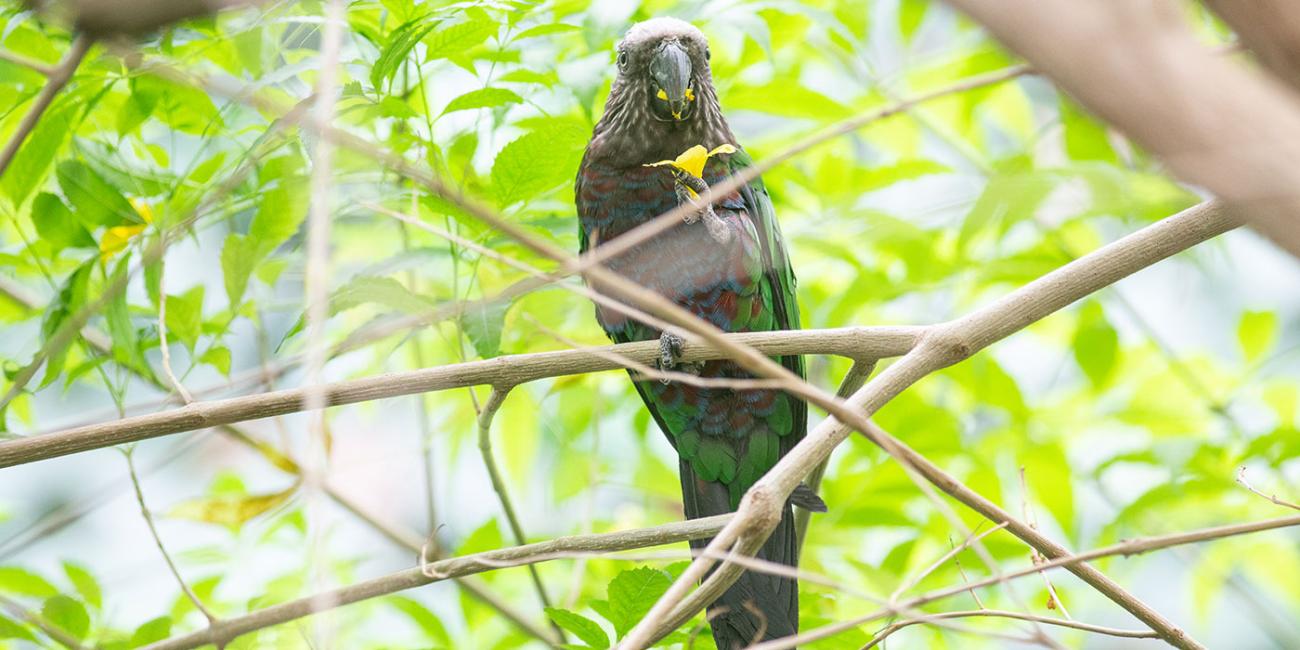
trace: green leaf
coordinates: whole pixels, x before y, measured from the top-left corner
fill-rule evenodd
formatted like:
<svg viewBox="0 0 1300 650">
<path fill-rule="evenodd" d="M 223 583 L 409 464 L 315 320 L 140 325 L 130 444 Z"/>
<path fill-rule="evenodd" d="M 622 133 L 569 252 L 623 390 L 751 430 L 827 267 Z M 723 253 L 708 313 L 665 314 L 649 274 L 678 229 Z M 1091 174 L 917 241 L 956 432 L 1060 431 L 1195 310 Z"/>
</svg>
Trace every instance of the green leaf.
<svg viewBox="0 0 1300 650">
<path fill-rule="evenodd" d="M 213 346 L 206 350 L 199 360 L 200 363 L 204 363 L 212 366 L 224 375 L 229 376 L 231 364 L 231 351 L 226 346 Z"/>
<path fill-rule="evenodd" d="M 66 160 L 58 164 L 56 173 L 61 190 L 72 206 L 78 219 L 88 227 L 127 225 L 143 222 L 121 192 L 87 165 L 77 160 Z"/>
<path fill-rule="evenodd" d="M 1118 158 L 1109 141 L 1106 127 L 1095 118 L 1085 112 L 1071 99 L 1062 94 L 1059 104 L 1066 152 L 1071 159 L 1078 161 L 1092 161 L 1117 162 Z"/>
<path fill-rule="evenodd" d="M 1094 388 L 1102 388 L 1112 375 L 1119 353 L 1118 334 L 1106 319 L 1101 307 L 1093 301 L 1086 304 L 1082 310 L 1072 344 L 1073 355 Z"/>
<path fill-rule="evenodd" d="M 202 325 L 202 311 L 205 286 L 197 285 L 181 295 L 167 295 L 165 321 L 170 339 L 182 341 L 192 354 L 201 331 Z"/>
<path fill-rule="evenodd" d="M 648 613 L 654 604 L 668 589 L 672 582 L 668 574 L 661 570 L 645 566 L 620 572 L 608 585 L 609 612 L 619 638 L 623 637 L 634 625 Z"/>
<path fill-rule="evenodd" d="M 1275 312 L 1247 311 L 1242 314 L 1237 329 L 1237 336 L 1244 357 L 1247 362 L 1253 363 L 1262 357 L 1266 352 L 1272 348 L 1276 340 L 1278 327 L 1277 316 Z"/>
<path fill-rule="evenodd" d="M 442 115 L 458 111 L 485 108 L 493 108 L 510 104 L 517 104 L 524 100 L 516 93 L 506 89 L 487 87 L 466 93 L 452 100 L 444 109 Z"/>
<path fill-rule="evenodd" d="M 27 139 L 17 151 L 11 163 L 0 178 L 0 185 L 16 207 L 20 205 L 31 192 L 41 187 L 51 164 L 72 130 L 72 116 L 79 107 L 76 102 L 58 103 L 41 118 Z"/>
<path fill-rule="evenodd" d="M 257 212 L 249 227 L 248 236 L 256 245 L 262 256 L 269 254 L 297 233 L 307 214 L 308 200 L 307 180 L 301 173 L 302 162 L 298 157 L 286 156 L 268 161 L 260 173 L 263 185 Z"/>
<path fill-rule="evenodd" d="M 536 37 L 561 33 L 566 33 L 579 31 L 583 30 L 580 26 L 561 23 L 551 23 L 534 26 L 514 36 L 512 40 L 516 41 Z"/>
<path fill-rule="evenodd" d="M 130 647 L 135 648 L 166 639 L 171 635 L 172 619 L 168 616 L 161 616 L 150 620 L 139 626 L 131 636 Z"/>
<path fill-rule="evenodd" d="M 58 330 L 77 314 L 86 303 L 90 275 L 95 265 L 95 258 L 91 258 L 71 273 L 55 299 L 47 309 L 41 328 L 42 340 L 48 342 Z M 70 345 L 64 345 L 57 349 L 52 349 L 46 361 L 45 375 L 42 381 L 42 387 L 52 383 L 62 371 Z M 68 341 L 75 340 L 75 336 Z"/>
<path fill-rule="evenodd" d="M 526 134 L 506 145 L 497 156 L 492 167 L 491 177 L 496 190 L 499 204 L 505 206 L 530 198 L 572 180 L 576 173 L 580 153 L 584 143 L 584 137 L 570 129 L 561 127 L 534 131 Z"/>
<path fill-rule="evenodd" d="M 59 197 L 48 193 L 39 193 L 33 203 L 31 216 L 40 238 L 49 244 L 55 252 L 67 248 L 96 248 L 97 244 L 85 227 L 72 213 Z"/>
<path fill-rule="evenodd" d="M 493 301 L 488 303 L 473 303 L 467 306 L 460 316 L 460 324 L 479 356 L 484 359 L 497 356 L 500 351 L 500 345 L 505 315 L 510 306 L 508 302 Z"/>
<path fill-rule="evenodd" d="M 68 596 L 60 594 L 46 600 L 41 611 L 43 617 L 50 623 L 79 640 L 84 639 L 90 628 L 90 619 L 84 605 L 80 602 Z"/>
<path fill-rule="evenodd" d="M 46 598 L 58 594 L 58 589 L 39 575 L 19 567 L 0 567 L 0 592 L 19 595 Z"/>
<path fill-rule="evenodd" d="M 592 648 L 605 649 L 611 645 L 607 634 L 597 622 L 574 612 L 559 608 L 549 607 L 544 610 L 550 620 L 572 634 Z"/>
<path fill-rule="evenodd" d="M 231 232 L 227 237 L 221 252 L 221 262 L 224 284 L 229 304 L 233 309 L 239 305 L 247 288 L 249 277 L 260 258 L 256 243 L 246 236 Z"/>
<path fill-rule="evenodd" d="M 113 354 L 115 359 L 139 371 L 146 373 L 150 371 L 142 349 L 137 331 L 131 321 L 127 299 L 128 291 L 118 291 L 109 302 L 105 314 L 109 332 L 113 345 Z M 129 269 L 130 254 L 119 260 L 111 277 L 110 284 L 126 280 Z"/>
<path fill-rule="evenodd" d="M 910 41 L 923 22 L 930 5 L 930 0 L 900 0 L 899 9 L 899 29 L 904 41 Z"/>
<path fill-rule="evenodd" d="M 392 605 L 404 614 L 423 631 L 427 640 L 436 644 L 447 647 L 453 647 L 451 639 L 441 621 L 428 609 L 424 605 L 413 599 L 402 596 L 390 596 L 384 600 Z"/>
<path fill-rule="evenodd" d="M 36 644 L 37 640 L 27 628 L 3 615 L 0 615 L 0 639 L 20 639 Z"/>
<path fill-rule="evenodd" d="M 497 33 L 498 25 L 489 18 L 471 18 L 470 20 L 453 25 L 437 31 L 423 38 L 426 48 L 426 56 L 429 61 L 460 54 L 482 43 Z"/>
<path fill-rule="evenodd" d="M 426 17 L 420 17 L 404 23 L 392 31 L 382 52 L 371 69 L 370 78 L 372 86 L 377 89 L 381 87 L 382 82 L 392 77 L 413 48 L 418 44 L 425 35 L 438 26 L 438 21 L 431 21 Z"/>
<path fill-rule="evenodd" d="M 96 609 L 100 609 L 102 605 L 102 595 L 100 587 L 93 575 L 85 568 L 77 564 L 65 560 L 62 564 L 65 574 L 74 587 L 87 603 Z"/>
</svg>

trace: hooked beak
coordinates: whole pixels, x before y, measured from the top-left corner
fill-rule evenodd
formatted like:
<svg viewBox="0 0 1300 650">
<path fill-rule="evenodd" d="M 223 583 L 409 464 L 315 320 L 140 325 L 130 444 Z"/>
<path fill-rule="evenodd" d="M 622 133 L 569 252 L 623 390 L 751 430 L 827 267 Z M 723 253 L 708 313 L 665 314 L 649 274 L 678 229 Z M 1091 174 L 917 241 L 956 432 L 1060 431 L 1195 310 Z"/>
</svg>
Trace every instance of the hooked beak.
<svg viewBox="0 0 1300 650">
<path fill-rule="evenodd" d="M 695 99 L 693 90 L 690 86 L 692 78 L 692 68 L 690 59 L 685 49 L 675 41 L 664 41 L 654 55 L 649 66 L 649 71 L 657 87 L 656 98 L 672 117 L 673 120 L 681 121 L 689 117 L 692 103 Z"/>
</svg>

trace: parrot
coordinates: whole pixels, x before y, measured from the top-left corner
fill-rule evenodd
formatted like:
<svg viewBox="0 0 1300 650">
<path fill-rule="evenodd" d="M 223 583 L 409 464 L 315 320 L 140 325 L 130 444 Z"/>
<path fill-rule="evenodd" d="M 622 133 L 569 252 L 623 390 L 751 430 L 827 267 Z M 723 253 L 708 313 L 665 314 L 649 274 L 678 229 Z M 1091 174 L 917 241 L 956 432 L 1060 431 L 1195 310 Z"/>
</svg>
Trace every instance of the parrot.
<svg viewBox="0 0 1300 650">
<path fill-rule="evenodd" d="M 704 206 L 696 203 L 699 193 L 754 163 L 737 142 L 722 112 L 711 77 L 709 44 L 703 33 L 689 22 L 661 16 L 632 25 L 617 46 L 613 79 L 604 111 L 585 150 L 574 185 L 580 252 L 585 253 L 688 201 L 695 209 L 665 232 L 604 262 L 607 268 L 655 292 L 725 332 L 756 332 L 795 329 L 800 325 L 793 270 L 769 194 L 758 178 Z M 678 381 L 646 378 L 633 374 L 635 389 L 678 456 L 684 514 L 690 519 L 734 512 L 746 490 L 805 436 L 808 406 L 782 390 L 703 387 Z M 798 631 L 798 591 L 796 579 L 748 570 L 706 610 L 715 640 L 721 650 L 740 648 L 757 641 L 793 635 Z M 754 375 L 729 359 L 687 364 L 680 360 L 685 340 L 678 332 L 662 331 L 603 304 L 596 304 L 596 321 L 614 343 L 658 340 L 659 367 L 713 379 L 754 379 Z M 798 551 L 792 505 L 825 512 L 825 505 L 810 488 L 802 484 L 785 506 L 779 525 L 757 553 L 757 558 L 796 567 Z M 773 358 L 800 378 L 806 377 L 802 356 L 790 355 Z M 707 545 L 708 539 L 691 542 L 697 551 Z"/>
</svg>

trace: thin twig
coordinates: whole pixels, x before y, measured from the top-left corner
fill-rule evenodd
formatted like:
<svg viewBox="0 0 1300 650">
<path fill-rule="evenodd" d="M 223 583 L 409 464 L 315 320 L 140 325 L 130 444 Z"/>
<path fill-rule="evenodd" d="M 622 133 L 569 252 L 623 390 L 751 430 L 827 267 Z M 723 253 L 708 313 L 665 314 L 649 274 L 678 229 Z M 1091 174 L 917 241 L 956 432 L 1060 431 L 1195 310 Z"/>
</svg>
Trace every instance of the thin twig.
<svg viewBox="0 0 1300 650">
<path fill-rule="evenodd" d="M 56 73 L 57 67 L 53 65 L 47 64 L 18 54 L 7 50 L 0 50 L 0 61 L 4 61 L 30 69 L 42 75 L 49 77 Z"/>
<path fill-rule="evenodd" d="M 134 449 L 126 449 L 122 451 L 127 462 L 129 475 L 138 504 L 151 536 L 171 573 L 184 594 L 205 617 L 208 621 L 209 627 L 218 626 L 219 620 L 202 602 L 184 580 L 170 555 L 167 551 L 156 528 L 151 512 L 147 507 L 140 482 L 134 466 L 133 457 Z"/>
<path fill-rule="evenodd" d="M 1266 494 L 1252 486 L 1246 479 L 1246 474 L 1247 468 L 1243 465 L 1237 474 L 1236 481 L 1251 492 L 1275 504 L 1281 506 L 1296 510 L 1300 510 L 1300 505 L 1280 499 L 1275 494 Z"/>
<path fill-rule="evenodd" d="M 982 539 L 1006 527 L 1007 523 L 1003 522 L 985 531 L 965 537 L 961 544 L 956 545 L 930 565 L 913 576 L 903 581 L 899 585 L 891 594 L 889 598 L 889 602 L 896 602 L 900 596 L 914 587 L 924 579 L 979 539 Z"/>
<path fill-rule="evenodd" d="M 946 619 L 975 617 L 1008 618 L 1046 624 L 1090 632 L 1108 636 L 1124 638 L 1159 638 L 1158 633 L 1147 630 L 1126 630 L 1077 622 L 1070 620 L 1011 611 L 979 609 L 978 610 L 937 613 L 893 623 L 874 636 L 861 650 L 868 650 L 879 645 L 889 636 L 906 627 L 919 624 L 927 624 Z"/>
<path fill-rule="evenodd" d="M 66 86 L 88 51 L 92 43 L 92 39 L 82 33 L 75 38 L 69 50 L 61 62 L 47 73 L 47 81 L 24 116 L 0 154 L 0 177 L 2 177 L 13 160 L 22 144 L 35 128 L 41 117 L 51 104 L 55 96 Z"/>
<path fill-rule="evenodd" d="M 1300 514 L 1286 517 L 1222 526 L 1160 536 L 1128 540 L 1112 545 L 1053 559 L 1038 565 L 1032 565 L 994 577 L 932 591 L 898 604 L 899 608 L 914 608 L 958 594 L 1050 569 L 1074 566 L 1104 557 L 1117 556 L 1128 557 L 1166 548 L 1270 530 L 1300 526 Z M 886 608 L 861 617 L 844 620 L 777 641 L 762 644 L 748 650 L 777 650 L 829 637 L 892 615 L 896 609 Z"/>
<path fill-rule="evenodd" d="M 735 514 L 690 520 L 648 528 L 611 533 L 562 537 L 544 542 L 436 561 L 411 569 L 349 586 L 335 592 L 341 599 L 336 603 L 341 605 L 386 595 L 426 584 L 434 580 L 430 575 L 442 578 L 458 577 L 526 564 L 559 554 L 623 551 L 714 536 Z M 1036 573 L 1040 570 L 1072 565 L 1109 556 L 1129 556 L 1175 546 L 1276 529 L 1300 526 L 1300 514 L 1287 517 L 1204 529 L 1157 537 L 1131 540 L 1054 560 L 1040 566 L 1029 566 L 997 577 L 929 592 L 865 616 L 840 622 L 768 645 L 760 645 L 750 650 L 772 650 L 827 637 L 845 630 L 957 594 Z M 313 614 L 310 598 L 305 598 L 222 621 L 222 630 L 229 634 L 226 639 Z M 184 650 L 215 642 L 206 630 L 148 645 L 146 650 Z M 755 567 L 763 566 L 759 560 L 745 557 L 742 562 Z M 414 543 L 418 550 L 420 543 L 417 538 L 402 543 Z"/>
<path fill-rule="evenodd" d="M 507 521 L 517 544 L 522 546 L 528 543 L 503 476 L 495 460 L 491 440 L 491 425 L 497 413 L 511 390 L 511 386 L 493 386 L 487 401 L 483 404 L 477 417 L 478 443 L 479 449 L 493 488 L 501 505 Z M 544 607 L 551 608 L 552 604 L 535 565 L 528 565 L 530 577 L 540 600 Z M 557 634 L 563 634 L 557 628 Z"/>
<path fill-rule="evenodd" d="M 171 362 L 171 358 L 167 336 L 166 311 L 167 296 L 165 288 L 165 254 L 158 259 L 158 287 L 159 299 L 157 325 L 162 366 L 165 374 L 172 387 L 181 398 L 184 404 L 189 404 L 193 402 L 193 397 L 175 374 Z M 160 237 L 166 238 L 165 229 L 160 232 Z M 160 244 L 165 248 L 167 243 Z"/>
</svg>

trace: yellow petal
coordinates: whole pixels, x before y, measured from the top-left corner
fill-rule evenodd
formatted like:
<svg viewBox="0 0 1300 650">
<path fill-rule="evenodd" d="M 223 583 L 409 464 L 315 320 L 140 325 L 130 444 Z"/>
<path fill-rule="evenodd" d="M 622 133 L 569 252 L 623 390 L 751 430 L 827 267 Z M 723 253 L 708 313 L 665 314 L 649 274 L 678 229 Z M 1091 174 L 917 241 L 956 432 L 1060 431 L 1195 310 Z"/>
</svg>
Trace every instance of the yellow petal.
<svg viewBox="0 0 1300 650">
<path fill-rule="evenodd" d="M 124 249 L 133 237 L 144 231 L 146 225 L 134 225 L 130 226 L 118 226 L 107 228 L 100 242 L 101 257 L 105 260 Z"/>
<path fill-rule="evenodd" d="M 698 178 L 702 178 L 702 174 L 708 159 L 714 155 L 735 153 L 735 147 L 725 143 L 709 151 L 702 145 L 695 145 L 681 154 L 674 160 L 665 160 L 643 165 L 648 167 L 670 165 L 687 172 Z"/>
<path fill-rule="evenodd" d="M 689 101 L 695 101 L 695 95 L 693 89 L 687 88 L 685 91 L 685 98 Z M 663 93 L 662 89 L 660 92 Z"/>
<path fill-rule="evenodd" d="M 154 213 L 152 207 L 142 199 L 138 198 L 130 198 L 130 203 L 135 210 L 144 221 L 146 223 L 153 223 L 154 217 Z"/>
<path fill-rule="evenodd" d="M 668 101 L 668 97 L 666 93 L 663 89 L 659 89 L 657 93 L 657 98 L 664 101 Z"/>
</svg>

